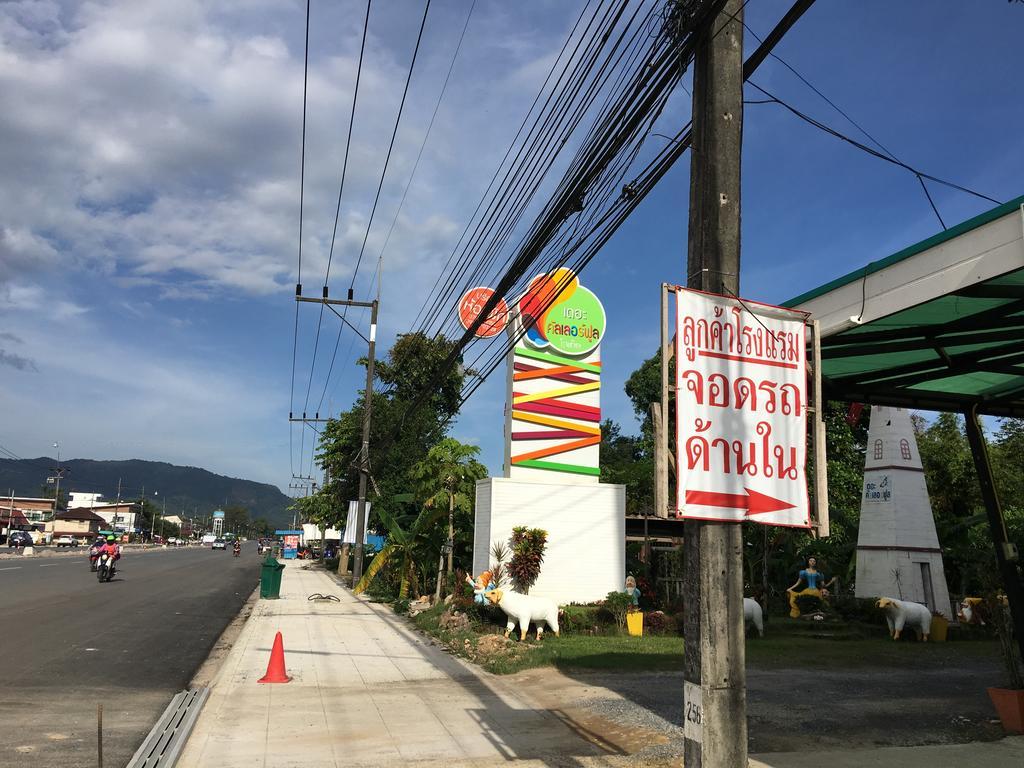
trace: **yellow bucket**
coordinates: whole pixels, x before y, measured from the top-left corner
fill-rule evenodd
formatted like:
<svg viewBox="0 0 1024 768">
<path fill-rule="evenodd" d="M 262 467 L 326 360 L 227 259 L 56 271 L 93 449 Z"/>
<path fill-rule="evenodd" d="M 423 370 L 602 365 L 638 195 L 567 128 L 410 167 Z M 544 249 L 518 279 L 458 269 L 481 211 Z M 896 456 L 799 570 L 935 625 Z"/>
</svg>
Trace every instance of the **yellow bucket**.
<svg viewBox="0 0 1024 768">
<path fill-rule="evenodd" d="M 944 617 L 940 615 L 933 615 L 930 630 L 929 639 L 934 642 L 945 642 L 947 639 L 947 633 L 949 625 L 949 621 Z"/>
<path fill-rule="evenodd" d="M 628 612 L 626 617 L 627 629 L 630 636 L 643 636 L 643 613 L 639 611 Z"/>
</svg>

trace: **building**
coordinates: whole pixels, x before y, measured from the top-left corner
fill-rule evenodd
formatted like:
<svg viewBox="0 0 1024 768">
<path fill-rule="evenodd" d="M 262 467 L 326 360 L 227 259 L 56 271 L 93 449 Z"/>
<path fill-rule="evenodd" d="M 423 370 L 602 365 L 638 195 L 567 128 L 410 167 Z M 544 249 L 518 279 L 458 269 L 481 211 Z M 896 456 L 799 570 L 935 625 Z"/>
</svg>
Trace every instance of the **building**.
<svg viewBox="0 0 1024 768">
<path fill-rule="evenodd" d="M 13 516 L 13 528 L 25 530 L 37 524 L 41 524 L 51 519 L 54 509 L 54 500 L 47 498 L 8 496 L 0 498 L 0 520 L 6 530 Z"/>
<path fill-rule="evenodd" d="M 953 619 L 941 552 L 922 465 L 908 410 L 872 405 L 868 437 L 857 551 L 855 595 L 860 598 L 890 597 L 924 604 L 934 611 Z"/>
<path fill-rule="evenodd" d="M 106 528 L 106 521 L 93 511 L 85 508 L 74 508 L 56 513 L 52 522 L 52 531 L 54 539 L 63 535 L 70 535 L 77 538 L 92 538 L 102 529 Z"/>
<path fill-rule="evenodd" d="M 102 518 L 110 529 L 123 532 L 138 532 L 140 523 L 140 514 L 138 504 L 129 502 L 107 503 L 94 505 L 90 510 Z"/>
<path fill-rule="evenodd" d="M 135 502 L 113 502 L 105 501 L 103 494 L 73 491 L 69 493 L 68 509 L 87 509 L 100 516 L 108 529 L 123 532 L 139 532 L 140 516 L 139 505 Z"/>
<path fill-rule="evenodd" d="M 106 504 L 100 499 L 103 499 L 103 495 L 99 493 L 88 493 L 71 491 L 68 495 L 68 509 L 86 508 L 90 509 L 99 504 Z"/>
</svg>

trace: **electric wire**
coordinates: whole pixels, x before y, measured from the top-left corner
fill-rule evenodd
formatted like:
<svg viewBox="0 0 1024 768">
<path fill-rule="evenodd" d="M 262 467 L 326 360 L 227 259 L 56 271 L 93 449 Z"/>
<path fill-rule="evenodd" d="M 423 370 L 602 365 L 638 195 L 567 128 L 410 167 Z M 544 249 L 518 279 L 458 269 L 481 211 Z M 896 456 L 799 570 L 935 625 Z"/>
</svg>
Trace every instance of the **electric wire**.
<svg viewBox="0 0 1024 768">
<path fill-rule="evenodd" d="M 349 287 L 350 294 L 353 289 L 359 270 L 368 237 L 373 221 L 390 161 L 414 70 L 423 35 L 431 0 L 426 0 L 424 10 L 403 92 L 392 135 L 363 241 Z M 324 304 L 321 304 L 309 374 L 303 409 L 303 419 L 307 412 L 318 352 L 318 346 L 321 330 Z M 305 430 L 303 428 L 300 446 L 300 467 L 303 463 Z M 328 290 L 325 281 L 324 294 Z"/>
<path fill-rule="evenodd" d="M 851 145 L 872 156 L 904 169 L 919 178 L 923 178 L 993 203 L 999 205 L 1000 201 L 989 196 L 958 184 L 921 171 L 907 164 L 868 146 L 806 114 L 769 92 L 752 81 L 747 81 L 751 86 L 767 97 L 768 103 L 774 103 L 782 107 L 805 122 Z"/>
<path fill-rule="evenodd" d="M 299 217 L 298 262 L 296 288 L 296 294 L 301 293 L 301 280 L 303 229 L 304 183 L 305 146 L 307 102 L 310 8 L 311 0 L 307 0 L 305 19 L 305 40 L 303 94 L 303 108 L 300 162 L 300 202 Z M 294 327 L 289 412 L 289 450 L 292 475 L 294 472 L 294 428 L 291 420 L 294 409 L 294 391 L 296 367 L 299 313 L 298 302 L 296 301 Z"/>
<path fill-rule="evenodd" d="M 450 79 L 463 44 L 468 27 L 476 5 L 476 0 L 472 0 L 440 92 L 418 152 L 410 175 L 379 254 L 377 266 L 374 277 L 378 284 L 377 299 L 380 300 L 380 279 L 384 255 L 414 179 L 438 113 L 449 84 Z M 329 387 L 344 323 L 342 323 L 339 330 L 320 401 L 316 410 L 320 410 Z M 350 344 L 342 370 L 347 368 L 353 344 Z M 360 319 L 365 317 L 365 308 L 361 308 Z"/>
<path fill-rule="evenodd" d="M 785 67 L 805 85 L 828 104 L 870 141 L 887 155 L 894 160 L 899 160 L 894 153 L 873 136 L 846 112 L 807 79 L 789 63 L 774 52 L 770 52 L 769 55 Z M 943 229 L 948 229 L 930 192 L 923 178 L 918 175 L 917 179 L 931 208 Z M 760 42 L 764 41 L 748 25 L 744 23 L 746 30 Z M 744 102 L 748 103 L 766 103 L 764 102 Z"/>
<path fill-rule="evenodd" d="M 367 3 L 353 95 L 345 146 L 338 197 L 327 266 L 324 281 L 324 296 L 326 297 L 332 260 L 334 251 L 349 157 L 353 129 L 366 42 L 371 4 L 371 0 L 367 0 Z M 338 332 L 325 382 L 324 389 L 314 413 L 318 414 L 322 407 L 328 384 L 333 372 L 344 323 L 340 323 Z M 325 304 L 321 304 L 319 315 L 317 336 L 319 334 L 319 325 L 322 321 Z"/>
<path fill-rule="evenodd" d="M 521 239 L 516 255 L 478 318 L 454 345 L 446 360 L 438 366 L 432 381 L 405 409 L 406 416 L 420 406 L 425 395 L 437 385 L 439 376 L 443 376 L 458 359 L 479 326 L 495 305 L 523 275 L 579 203 L 592 183 L 600 179 L 604 172 L 650 117 L 652 111 L 657 111 L 665 104 L 657 89 L 670 90 L 682 73 L 673 63 L 665 71 L 649 66 L 634 80 L 650 89 L 625 111 L 617 110 L 615 120 L 610 122 L 608 134 L 595 136 L 593 131 L 581 146 L 578 156 L 589 157 L 577 173 L 565 177 L 559 186 L 560 194 L 546 205 L 533 226 Z M 694 19 L 694 27 L 700 27 L 720 4 L 707 3 L 702 17 Z M 592 253 L 596 253 L 615 229 L 607 228 L 600 239 L 593 244 Z M 638 195 L 624 188 L 620 197 L 635 206 Z M 675 152 L 675 144 L 661 151 Z"/>
<path fill-rule="evenodd" d="M 431 0 L 426 0 L 423 14 L 409 70 L 384 165 L 372 208 L 350 285 L 350 290 L 354 287 L 377 207 L 401 120 L 409 87 L 413 74 L 430 6 Z"/>
</svg>

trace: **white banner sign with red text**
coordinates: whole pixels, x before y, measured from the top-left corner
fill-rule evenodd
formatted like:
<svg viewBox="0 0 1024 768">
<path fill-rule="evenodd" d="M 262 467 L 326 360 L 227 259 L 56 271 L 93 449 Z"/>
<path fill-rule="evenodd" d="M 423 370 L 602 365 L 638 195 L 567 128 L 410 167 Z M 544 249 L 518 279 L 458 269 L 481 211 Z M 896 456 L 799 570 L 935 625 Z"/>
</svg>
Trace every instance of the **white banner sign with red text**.
<svg viewBox="0 0 1024 768">
<path fill-rule="evenodd" d="M 744 300 L 679 288 L 677 293 L 676 364 L 676 438 L 677 496 L 680 517 L 724 521 L 751 520 L 762 524 L 810 527 L 806 470 L 807 371 L 805 314 Z"/>
</svg>

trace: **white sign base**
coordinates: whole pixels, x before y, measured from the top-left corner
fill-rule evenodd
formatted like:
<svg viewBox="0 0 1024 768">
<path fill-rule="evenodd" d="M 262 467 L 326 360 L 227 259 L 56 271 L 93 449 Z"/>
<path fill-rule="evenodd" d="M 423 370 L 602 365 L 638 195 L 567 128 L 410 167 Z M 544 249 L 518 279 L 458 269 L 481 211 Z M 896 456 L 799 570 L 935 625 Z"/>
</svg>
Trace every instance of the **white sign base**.
<svg viewBox="0 0 1024 768">
<path fill-rule="evenodd" d="M 515 526 L 524 526 L 547 530 L 547 545 L 539 578 L 528 594 L 551 598 L 560 606 L 571 602 L 586 603 L 604 600 L 610 591 L 623 589 L 625 578 L 625 486 L 601 483 L 583 485 L 569 482 L 492 478 L 477 481 L 472 572 L 475 577 L 492 566 L 490 550 L 495 541 L 507 544 Z"/>
</svg>

